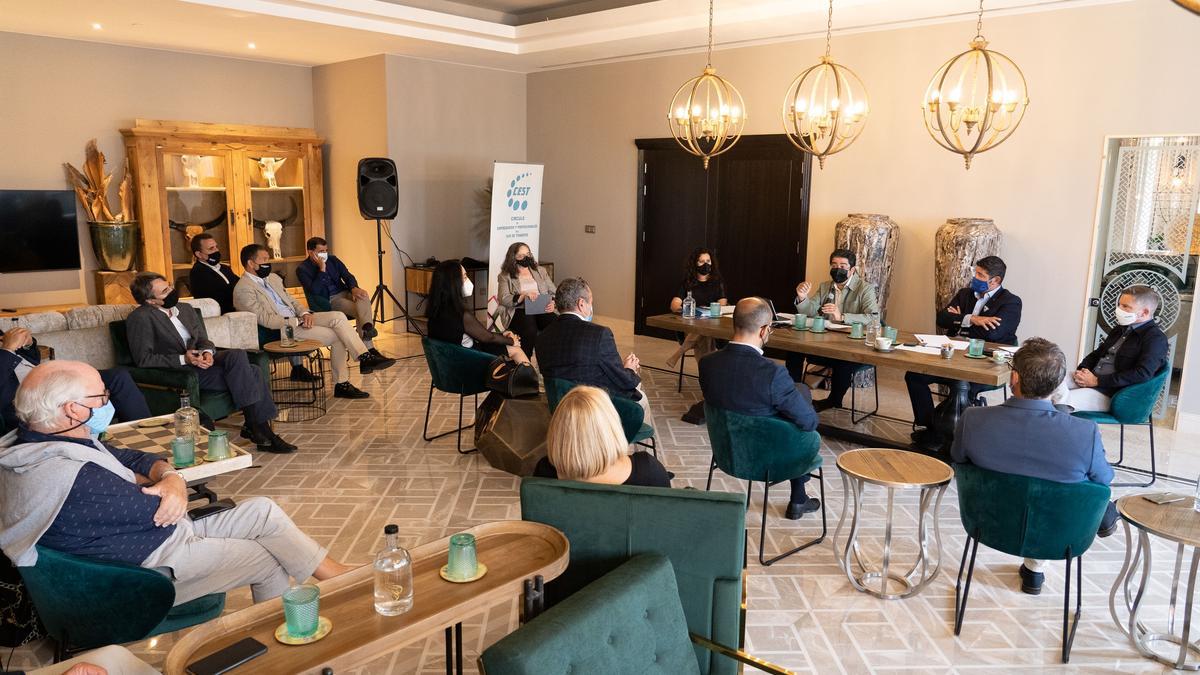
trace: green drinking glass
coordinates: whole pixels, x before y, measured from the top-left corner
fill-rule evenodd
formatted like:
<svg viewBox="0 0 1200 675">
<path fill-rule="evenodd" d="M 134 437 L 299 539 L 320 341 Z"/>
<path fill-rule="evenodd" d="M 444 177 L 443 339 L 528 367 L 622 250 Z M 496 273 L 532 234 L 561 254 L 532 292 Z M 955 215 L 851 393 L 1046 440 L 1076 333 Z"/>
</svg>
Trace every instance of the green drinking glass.
<svg viewBox="0 0 1200 675">
<path fill-rule="evenodd" d="M 478 569 L 476 551 L 476 541 L 474 535 L 466 533 L 455 534 L 450 538 L 447 575 L 456 580 L 464 580 L 473 578 L 477 573 Z"/>
<path fill-rule="evenodd" d="M 175 467 L 187 467 L 192 466 L 195 462 L 195 449 L 194 438 L 191 436 L 180 436 L 172 439 L 171 443 L 172 461 Z"/>
<path fill-rule="evenodd" d="M 982 357 L 985 344 L 985 341 L 981 339 L 971 339 L 968 346 L 968 354 L 973 357 Z"/>
<path fill-rule="evenodd" d="M 290 587 L 285 591 L 282 597 L 287 632 L 291 637 L 298 638 L 308 637 L 316 633 L 319 623 L 319 587 L 309 584 L 303 584 Z"/>
</svg>

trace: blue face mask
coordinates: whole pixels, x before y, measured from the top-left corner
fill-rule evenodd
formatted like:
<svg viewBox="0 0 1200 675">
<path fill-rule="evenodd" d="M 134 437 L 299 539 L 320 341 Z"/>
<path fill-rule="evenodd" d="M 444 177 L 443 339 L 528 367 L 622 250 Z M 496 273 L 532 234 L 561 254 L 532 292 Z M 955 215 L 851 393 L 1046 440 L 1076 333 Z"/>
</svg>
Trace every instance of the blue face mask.
<svg viewBox="0 0 1200 675">
<path fill-rule="evenodd" d="M 970 289 L 974 292 L 980 294 L 988 292 L 990 283 L 976 278 L 971 280 Z"/>
<path fill-rule="evenodd" d="M 98 408 L 92 408 L 89 418 L 83 423 L 95 438 L 107 430 L 115 414 L 115 408 L 110 400 L 105 405 Z"/>
</svg>

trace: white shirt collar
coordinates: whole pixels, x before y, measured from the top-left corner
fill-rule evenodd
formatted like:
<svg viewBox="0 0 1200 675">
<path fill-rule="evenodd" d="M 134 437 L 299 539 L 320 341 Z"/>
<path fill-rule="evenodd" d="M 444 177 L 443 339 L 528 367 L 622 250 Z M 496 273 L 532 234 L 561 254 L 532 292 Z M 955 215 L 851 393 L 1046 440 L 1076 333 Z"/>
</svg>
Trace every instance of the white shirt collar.
<svg viewBox="0 0 1200 675">
<path fill-rule="evenodd" d="M 587 318 L 577 312 L 571 311 L 567 311 L 569 312 L 564 312 L 561 314 L 570 314 L 576 316 L 582 320 L 587 321 Z"/>
<path fill-rule="evenodd" d="M 751 347 L 753 349 L 760 355 L 763 355 L 764 353 L 763 349 L 755 345 L 749 343 L 732 340 L 728 343 L 732 345 L 734 344 Z"/>
</svg>

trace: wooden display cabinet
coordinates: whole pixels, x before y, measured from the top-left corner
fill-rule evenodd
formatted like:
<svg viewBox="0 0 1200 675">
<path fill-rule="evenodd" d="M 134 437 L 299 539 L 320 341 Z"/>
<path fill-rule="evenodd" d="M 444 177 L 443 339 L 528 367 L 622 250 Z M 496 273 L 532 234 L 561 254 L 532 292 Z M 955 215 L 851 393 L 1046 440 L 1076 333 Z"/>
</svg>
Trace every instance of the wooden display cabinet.
<svg viewBox="0 0 1200 675">
<path fill-rule="evenodd" d="M 244 271 L 238 258 L 241 248 L 251 243 L 269 245 L 267 231 L 279 229 L 279 257 L 272 253 L 273 271 L 280 274 L 292 295 L 304 299 L 295 268 L 306 258 L 306 241 L 313 236 L 324 236 L 322 139 L 311 129 L 148 120 L 137 119 L 132 128 L 122 129 L 130 170 L 134 172 L 142 237 L 139 269 L 163 273 L 186 296 L 191 295 L 188 278 L 193 262 L 190 246 L 191 238 L 202 231 L 215 236 L 224 260 L 239 276 Z M 275 183 L 272 187 L 259 160 L 265 157 L 285 160 L 275 170 Z"/>
</svg>

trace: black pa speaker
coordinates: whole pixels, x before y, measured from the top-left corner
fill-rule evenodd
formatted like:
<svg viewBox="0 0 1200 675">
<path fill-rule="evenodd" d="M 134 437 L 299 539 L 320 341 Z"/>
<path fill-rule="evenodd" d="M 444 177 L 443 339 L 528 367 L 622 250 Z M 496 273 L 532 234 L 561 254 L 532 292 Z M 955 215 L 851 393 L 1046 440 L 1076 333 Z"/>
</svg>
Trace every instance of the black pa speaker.
<svg viewBox="0 0 1200 675">
<path fill-rule="evenodd" d="M 364 158 L 359 161 L 358 166 L 357 196 L 361 215 L 366 219 L 394 219 L 398 211 L 398 195 L 397 172 L 395 164 L 390 158 Z"/>
</svg>

